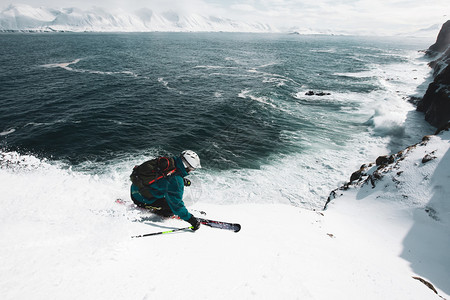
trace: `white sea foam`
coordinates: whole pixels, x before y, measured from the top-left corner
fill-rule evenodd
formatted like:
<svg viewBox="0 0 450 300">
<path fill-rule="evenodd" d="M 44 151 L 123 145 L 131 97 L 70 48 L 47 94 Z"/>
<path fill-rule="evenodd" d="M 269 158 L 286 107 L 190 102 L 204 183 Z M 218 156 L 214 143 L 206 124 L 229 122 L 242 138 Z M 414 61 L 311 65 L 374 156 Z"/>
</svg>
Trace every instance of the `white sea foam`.
<svg viewBox="0 0 450 300">
<path fill-rule="evenodd" d="M 390 136 L 394 138 L 404 138 L 405 144 L 418 136 L 414 132 L 420 133 L 432 132 L 431 126 L 416 116 L 421 113 L 415 112 L 414 106 L 407 101 L 410 96 L 422 96 L 424 93 L 429 82 L 431 71 L 425 60 L 420 57 L 423 55 L 415 51 L 410 51 L 403 54 L 405 62 L 385 65 L 379 65 L 371 64 L 370 70 L 354 73 L 336 73 L 337 76 L 346 76 L 358 78 L 366 78 L 374 81 L 381 88 L 363 96 L 359 93 L 348 98 L 350 99 L 358 97 L 360 102 L 359 109 L 360 112 L 371 114 L 367 124 L 371 126 L 373 131 L 376 135 L 381 137 Z M 342 94 L 338 97 L 331 96 L 334 100 L 343 99 Z M 296 97 L 302 97 L 301 92 Z M 414 120 L 415 124 L 409 120 Z"/>
<path fill-rule="evenodd" d="M 282 203 L 314 209 L 321 209 L 325 200 L 331 190 L 348 180 L 351 173 L 358 169 L 360 164 L 374 160 L 377 156 L 387 153 L 386 140 L 382 138 L 374 138 L 367 132 L 343 145 L 336 144 L 336 141 L 318 133 L 314 136 L 310 136 L 309 132 L 296 131 L 283 133 L 284 142 L 288 142 L 302 146 L 305 150 L 296 154 L 288 155 L 274 155 L 258 170 L 232 170 L 216 172 L 209 172 L 203 169 L 197 176 L 201 178 L 203 190 L 201 201 L 221 204 L 234 203 Z"/>
<path fill-rule="evenodd" d="M 38 127 L 39 126 L 51 126 L 56 124 L 63 123 L 67 122 L 67 119 L 57 119 L 57 120 L 50 122 L 30 122 L 26 124 L 25 123 L 25 127 L 30 126 Z M 75 121 L 72 123 L 76 123 L 80 121 Z"/>
<path fill-rule="evenodd" d="M 231 67 L 215 65 L 199 65 L 192 68 L 207 69 L 238 69 L 238 67 Z"/>
<path fill-rule="evenodd" d="M 380 136 L 403 137 L 405 133 L 405 129 L 403 125 L 406 117 L 404 113 L 381 106 L 377 107 L 374 114 L 367 123 L 367 124 L 372 126 L 374 133 Z"/>
<path fill-rule="evenodd" d="M 158 82 L 162 83 L 164 87 L 168 87 L 168 81 L 166 81 L 163 77 L 159 77 L 158 80 Z"/>
<path fill-rule="evenodd" d="M 183 95 L 186 93 L 178 89 L 174 88 L 170 86 L 169 87 L 169 83 L 165 78 L 161 77 L 160 77 L 156 80 L 160 83 L 168 90 L 174 91 L 175 92 L 181 95 Z"/>
<path fill-rule="evenodd" d="M 129 71 L 105 71 L 93 70 L 85 69 L 73 68 L 69 66 L 76 64 L 82 60 L 80 59 L 75 59 L 75 60 L 71 62 L 55 63 L 42 65 L 42 67 L 49 68 L 61 68 L 68 71 L 82 73 L 96 74 L 103 75 L 113 75 L 122 74 L 131 76 L 135 77 L 139 77 L 136 73 Z"/>
<path fill-rule="evenodd" d="M 235 77 L 239 78 L 248 77 L 255 77 L 252 75 L 246 75 L 235 73 L 237 74 L 223 73 L 219 72 L 216 72 L 208 74 L 208 76 L 229 77 Z"/>
<path fill-rule="evenodd" d="M 261 76 L 262 78 L 264 83 L 277 83 L 277 86 L 281 86 L 286 84 L 288 82 L 298 86 L 301 86 L 301 84 L 289 77 L 282 75 L 274 73 L 271 73 L 259 70 L 255 68 L 253 68 L 246 71 L 249 73 L 253 73 L 257 76 Z"/>
<path fill-rule="evenodd" d="M 15 132 L 17 130 L 13 128 L 9 128 L 11 129 L 8 129 L 2 132 L 0 132 L 0 136 L 5 136 Z"/>
<path fill-rule="evenodd" d="M 323 53 L 335 53 L 337 52 L 336 48 L 330 48 L 328 49 L 311 49 L 310 52 Z"/>
<path fill-rule="evenodd" d="M 269 62 L 258 66 L 257 68 L 256 66 L 257 69 L 264 68 L 275 65 L 279 64 L 276 62 Z"/>
<path fill-rule="evenodd" d="M 43 67 L 50 68 L 62 68 L 69 71 L 78 71 L 68 66 L 75 64 L 76 64 L 82 59 L 75 59 L 74 61 L 70 62 L 57 63 L 47 64 L 43 65 Z"/>
<path fill-rule="evenodd" d="M 262 96 L 262 97 L 255 96 L 251 94 L 251 90 L 245 89 L 246 90 L 242 90 L 238 95 L 238 97 L 245 99 L 247 98 L 272 107 L 272 108 L 279 109 L 281 109 L 279 107 L 275 105 L 269 97 Z"/>
</svg>

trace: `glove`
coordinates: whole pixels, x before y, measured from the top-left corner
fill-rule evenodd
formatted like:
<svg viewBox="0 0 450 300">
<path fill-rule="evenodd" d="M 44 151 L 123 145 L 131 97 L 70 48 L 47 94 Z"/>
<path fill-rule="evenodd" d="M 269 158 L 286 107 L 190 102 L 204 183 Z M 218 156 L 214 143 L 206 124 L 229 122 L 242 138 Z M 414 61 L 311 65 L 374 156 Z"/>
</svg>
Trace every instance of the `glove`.
<svg viewBox="0 0 450 300">
<path fill-rule="evenodd" d="M 199 229 L 201 222 L 200 224 L 199 220 L 192 215 L 191 214 L 191 218 L 187 221 L 193 226 L 192 230 L 195 231 Z"/>
<path fill-rule="evenodd" d="M 189 179 L 185 178 L 183 178 L 184 182 L 184 186 L 188 186 L 187 187 L 191 185 L 191 181 Z"/>
</svg>

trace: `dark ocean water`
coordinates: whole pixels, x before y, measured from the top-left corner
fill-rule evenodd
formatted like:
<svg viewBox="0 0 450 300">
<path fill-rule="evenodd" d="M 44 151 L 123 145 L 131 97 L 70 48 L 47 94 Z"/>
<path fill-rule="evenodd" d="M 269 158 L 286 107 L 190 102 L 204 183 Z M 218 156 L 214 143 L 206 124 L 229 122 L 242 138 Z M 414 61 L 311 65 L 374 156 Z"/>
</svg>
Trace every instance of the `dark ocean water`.
<svg viewBox="0 0 450 300">
<path fill-rule="evenodd" d="M 261 170 L 261 174 L 250 174 L 259 185 L 267 178 L 282 177 L 289 182 L 269 181 L 266 192 L 289 189 L 281 194 L 294 204 L 311 195 L 323 197 L 328 186 L 335 187 L 361 161 L 383 152 L 393 140 L 399 148 L 410 138 L 404 118 L 412 109 L 404 99 L 424 81 L 429 71 L 418 50 L 427 48 L 429 41 L 416 39 L 372 38 L 336 36 L 306 36 L 279 34 L 181 33 L 46 33 L 42 34 L 0 34 L 0 143 L 3 153 L 17 152 L 64 163 L 96 174 L 105 165 L 114 166 L 119 161 L 165 154 L 176 154 L 187 148 L 199 152 L 204 168 L 204 186 L 215 181 L 216 176 L 228 178 L 227 187 L 247 181 L 243 172 L 239 172 L 239 178 L 224 172 L 235 170 Z M 309 90 L 331 94 L 323 96 L 305 96 Z M 254 192 L 259 188 L 249 188 Z"/>
<path fill-rule="evenodd" d="M 379 88 L 372 80 L 340 76 L 334 74 L 365 71 L 369 65 L 402 62 L 402 57 L 383 55 L 387 51 L 395 51 L 400 46 L 394 42 L 349 37 L 236 34 L 153 33 L 145 34 L 68 34 L 4 34 L 0 36 L 0 63 L 2 71 L 0 75 L 0 130 L 16 129 L 14 133 L 2 137 L 2 145 L 12 150 L 28 151 L 57 159 L 66 159 L 76 164 L 86 160 L 108 160 L 117 155 L 156 149 L 162 152 L 176 153 L 183 149 L 196 149 L 205 159 L 206 166 L 212 162 L 220 168 L 237 167 L 256 167 L 271 154 L 302 150 L 284 143 L 280 135 L 283 130 L 320 130 L 321 121 L 310 116 L 311 110 L 339 111 L 344 103 L 308 102 L 292 96 L 302 90 L 328 91 L 334 93 L 368 93 Z M 350 126 L 357 130 L 365 130 L 364 125 L 341 119 L 335 126 Z M 292 115 L 292 106 L 306 106 Z M 417 45 L 404 45 L 403 49 L 414 49 Z M 252 95 L 238 96 L 247 90 Z M 327 128 L 332 136 L 334 128 Z M 250 96 L 262 101 L 253 101 Z"/>
</svg>

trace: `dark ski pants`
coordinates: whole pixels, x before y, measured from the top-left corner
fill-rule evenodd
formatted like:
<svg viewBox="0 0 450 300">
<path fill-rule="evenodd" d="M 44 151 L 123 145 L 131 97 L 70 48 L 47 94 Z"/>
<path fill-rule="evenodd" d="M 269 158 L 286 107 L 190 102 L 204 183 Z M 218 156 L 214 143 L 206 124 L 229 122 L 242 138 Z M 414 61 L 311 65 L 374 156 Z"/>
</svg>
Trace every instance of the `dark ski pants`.
<svg viewBox="0 0 450 300">
<path fill-rule="evenodd" d="M 131 193 L 131 198 L 134 203 L 139 207 L 142 208 L 147 209 L 153 213 L 163 217 L 169 217 L 174 215 L 174 214 L 170 208 L 165 198 L 158 199 L 153 203 L 151 205 L 143 203 L 135 199 Z"/>
</svg>

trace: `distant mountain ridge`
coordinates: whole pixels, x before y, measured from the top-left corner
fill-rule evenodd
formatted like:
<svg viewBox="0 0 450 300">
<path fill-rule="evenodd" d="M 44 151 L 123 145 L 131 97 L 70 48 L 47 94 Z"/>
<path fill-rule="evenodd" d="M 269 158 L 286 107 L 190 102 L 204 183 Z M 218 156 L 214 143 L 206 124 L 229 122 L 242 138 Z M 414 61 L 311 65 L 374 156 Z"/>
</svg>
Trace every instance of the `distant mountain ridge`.
<svg viewBox="0 0 450 300">
<path fill-rule="evenodd" d="M 304 35 L 314 34 L 327 35 L 381 35 L 375 31 L 362 30 L 355 28 L 350 30 L 332 26 L 328 28 L 318 28 L 302 22 L 293 24 L 287 20 L 282 24 L 271 23 L 267 20 L 260 22 L 243 19 L 237 19 L 221 16 L 193 13 L 183 13 L 172 10 L 160 12 L 147 8 L 142 8 L 132 12 L 120 11 L 111 12 L 100 7 L 96 7 L 86 10 L 74 7 L 67 8 L 34 7 L 24 4 L 11 4 L 0 11 L 0 32 L 127 32 L 152 32 L 156 31 L 167 32 L 235 32 L 268 33 L 280 32 Z M 426 28 L 421 28 L 408 32 L 393 32 L 393 35 L 420 37 L 434 36 L 439 26 L 438 24 L 431 25 Z"/>
<path fill-rule="evenodd" d="M 137 32 L 160 31 L 186 32 L 193 31 L 203 32 L 214 31 L 239 32 L 274 32 L 278 31 L 267 24 L 259 23 L 245 22 L 213 16 L 207 16 L 196 14 L 182 14 L 172 11 L 168 11 L 161 13 L 157 13 L 149 9 L 144 8 L 131 13 L 123 12 L 115 13 L 111 13 L 99 8 L 95 8 L 88 10 L 83 10 L 76 8 L 68 8 L 56 9 L 41 7 L 37 8 L 22 4 L 11 4 L 7 8 L 0 12 L 0 31 L 48 32 L 61 31 L 82 32 L 86 31 L 97 32 Z"/>
</svg>

